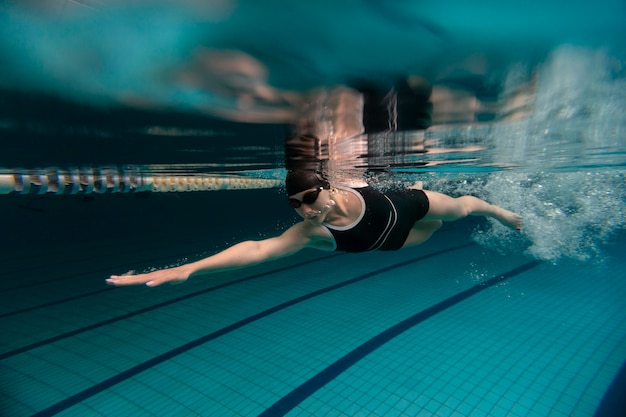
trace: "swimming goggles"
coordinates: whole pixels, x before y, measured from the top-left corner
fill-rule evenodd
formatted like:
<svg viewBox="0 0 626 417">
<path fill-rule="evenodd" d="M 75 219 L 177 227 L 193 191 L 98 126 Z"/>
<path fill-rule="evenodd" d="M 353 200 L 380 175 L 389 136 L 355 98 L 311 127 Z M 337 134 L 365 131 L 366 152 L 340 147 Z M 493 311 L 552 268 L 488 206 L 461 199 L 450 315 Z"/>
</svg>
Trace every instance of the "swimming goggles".
<svg viewBox="0 0 626 417">
<path fill-rule="evenodd" d="M 309 205 L 315 202 L 323 188 L 321 185 L 316 190 L 310 191 L 306 193 L 302 196 L 302 200 L 295 199 L 291 198 L 288 201 L 290 206 L 295 209 L 301 207 L 302 203 Z"/>
</svg>

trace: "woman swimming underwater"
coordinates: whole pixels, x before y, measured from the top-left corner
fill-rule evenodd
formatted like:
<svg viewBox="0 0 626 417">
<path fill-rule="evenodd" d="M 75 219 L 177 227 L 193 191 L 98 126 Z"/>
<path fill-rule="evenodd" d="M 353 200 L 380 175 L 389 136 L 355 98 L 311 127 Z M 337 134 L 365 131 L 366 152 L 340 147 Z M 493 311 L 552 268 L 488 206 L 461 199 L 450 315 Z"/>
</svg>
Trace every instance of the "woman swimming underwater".
<svg viewBox="0 0 626 417">
<path fill-rule="evenodd" d="M 382 193 L 364 183 L 354 184 L 332 184 L 319 171 L 291 170 L 286 177 L 286 187 L 290 205 L 304 219 L 278 236 L 258 241 L 245 241 L 234 245 L 216 254 L 198 261 L 167 269 L 136 275 L 114 275 L 105 281 L 114 286 L 145 284 L 152 287 L 167 283 L 185 282 L 191 275 L 212 273 L 254 265 L 292 255 L 306 248 L 328 251 L 361 252 L 375 250 L 395 250 L 425 242 L 441 227 L 443 221 L 455 221 L 470 215 L 490 217 L 515 230 L 521 230 L 522 220 L 521 216 L 472 196 L 453 197 L 426 190 L 408 189 Z"/>
</svg>

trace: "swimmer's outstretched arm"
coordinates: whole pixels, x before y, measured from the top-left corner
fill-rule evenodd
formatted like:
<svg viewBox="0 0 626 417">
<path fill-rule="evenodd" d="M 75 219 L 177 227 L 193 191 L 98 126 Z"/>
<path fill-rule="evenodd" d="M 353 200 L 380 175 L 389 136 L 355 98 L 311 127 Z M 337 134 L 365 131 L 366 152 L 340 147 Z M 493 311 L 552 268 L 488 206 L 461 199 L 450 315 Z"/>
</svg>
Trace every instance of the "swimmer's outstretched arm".
<svg viewBox="0 0 626 417">
<path fill-rule="evenodd" d="M 116 286 L 145 284 L 151 287 L 160 285 L 164 283 L 180 283 L 185 281 L 194 274 L 207 273 L 212 273 L 245 267 L 291 255 L 307 247 L 319 248 L 317 240 L 308 233 L 309 224 L 302 222 L 291 227 L 279 236 L 259 241 L 244 241 L 228 248 L 216 254 L 198 261 L 167 269 L 151 272 L 146 274 L 128 275 L 113 275 L 106 280 L 107 284 Z"/>
</svg>

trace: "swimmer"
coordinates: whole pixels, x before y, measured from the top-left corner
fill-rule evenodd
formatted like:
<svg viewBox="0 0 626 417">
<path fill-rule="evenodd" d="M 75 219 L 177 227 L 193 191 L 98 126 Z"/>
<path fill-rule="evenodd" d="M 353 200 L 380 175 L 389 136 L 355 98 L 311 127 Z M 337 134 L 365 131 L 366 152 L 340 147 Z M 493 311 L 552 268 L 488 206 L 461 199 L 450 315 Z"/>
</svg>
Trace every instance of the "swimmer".
<svg viewBox="0 0 626 417">
<path fill-rule="evenodd" d="M 198 261 L 171 268 L 143 274 L 114 275 L 105 281 L 110 285 L 119 286 L 144 284 L 151 287 L 167 283 L 182 283 L 193 275 L 212 273 L 254 265 L 292 255 L 307 247 L 325 251 L 363 252 L 374 250 L 396 250 L 426 242 L 441 226 L 443 221 L 456 221 L 469 215 L 490 217 L 515 230 L 521 230 L 522 222 L 521 216 L 472 196 L 452 197 L 439 193 L 416 188 L 382 193 L 364 183 L 346 185 L 332 184 L 319 171 L 292 170 L 287 174 L 286 183 L 289 204 L 303 219 L 278 236 L 258 241 L 244 241 L 213 255 Z"/>
</svg>

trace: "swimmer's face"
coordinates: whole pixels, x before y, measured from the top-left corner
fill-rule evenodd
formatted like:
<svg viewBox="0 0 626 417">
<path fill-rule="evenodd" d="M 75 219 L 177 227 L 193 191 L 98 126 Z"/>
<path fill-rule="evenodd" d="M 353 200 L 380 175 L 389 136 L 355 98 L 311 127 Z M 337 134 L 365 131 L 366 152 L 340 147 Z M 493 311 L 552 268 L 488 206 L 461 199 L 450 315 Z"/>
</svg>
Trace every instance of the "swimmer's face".
<svg viewBox="0 0 626 417">
<path fill-rule="evenodd" d="M 305 219 L 316 219 L 322 212 L 323 205 L 322 201 L 324 201 L 322 196 L 326 191 L 320 186 L 309 189 L 293 195 L 289 197 L 289 203 L 291 207 L 295 209 L 300 216 Z"/>
</svg>

